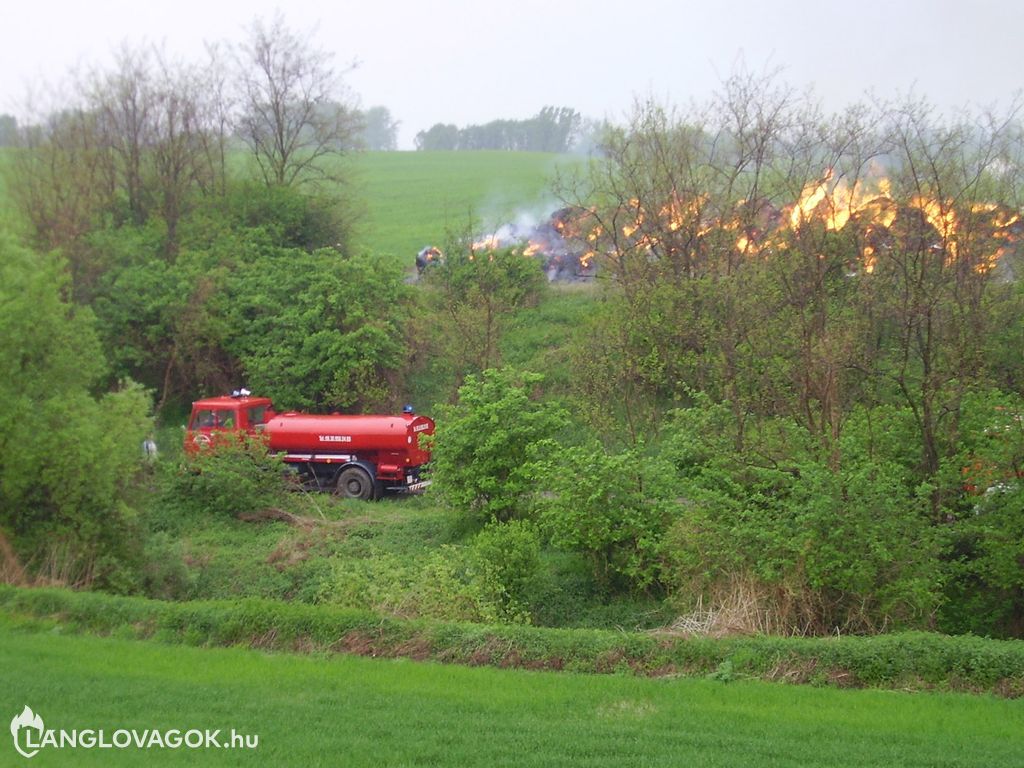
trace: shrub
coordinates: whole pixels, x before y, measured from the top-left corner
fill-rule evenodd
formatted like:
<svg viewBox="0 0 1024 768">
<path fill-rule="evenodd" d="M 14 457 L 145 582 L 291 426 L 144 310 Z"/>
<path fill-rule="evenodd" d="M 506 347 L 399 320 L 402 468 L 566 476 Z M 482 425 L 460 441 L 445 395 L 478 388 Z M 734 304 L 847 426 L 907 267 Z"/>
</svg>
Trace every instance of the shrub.
<svg viewBox="0 0 1024 768">
<path fill-rule="evenodd" d="M 941 578 L 938 537 L 928 518 L 928 488 L 913 489 L 906 468 L 865 451 L 862 446 L 841 444 L 844 462 L 836 468 L 804 446 L 785 423 L 776 425 L 781 459 L 747 458 L 732 453 L 714 437 L 699 451 L 701 428 L 711 423 L 702 415 L 680 413 L 666 451 L 682 469 L 678 491 L 685 500 L 685 511 L 670 530 L 666 551 L 674 575 L 676 592 L 686 601 L 702 596 L 736 603 L 731 587 L 740 584 L 756 604 L 750 610 L 784 614 L 764 619 L 774 632 L 826 633 L 838 628 L 848 631 L 875 631 L 889 627 L 927 627 L 940 600 Z M 856 441 L 861 437 L 852 429 L 843 440 Z"/>
<path fill-rule="evenodd" d="M 142 463 L 141 444 L 150 427 L 148 393 L 134 383 L 124 382 L 117 391 L 94 396 L 107 375 L 92 313 L 65 300 L 68 281 L 63 263 L 56 257 L 33 254 L 0 234 L 0 368 L 5 372 L 0 382 L 0 523 L 23 561 L 37 564 L 42 576 L 81 586 L 93 583 L 120 592 L 134 587 L 134 515 L 130 502 Z"/>
<path fill-rule="evenodd" d="M 543 526 L 555 546 L 582 553 L 590 562 L 595 580 L 604 589 L 646 589 L 656 585 L 661 579 L 660 555 L 663 537 L 671 521 L 678 513 L 671 491 L 672 468 L 657 457 L 645 456 L 639 448 L 612 455 L 599 446 L 568 448 L 558 454 L 557 459 L 547 461 L 540 471 L 547 494 L 538 501 Z"/>
<path fill-rule="evenodd" d="M 373 549 L 362 559 L 339 559 L 331 563 L 331 570 L 318 589 L 316 602 L 370 610 L 393 616 L 498 623 L 528 623 L 530 619 L 527 607 L 532 583 L 540 564 L 539 537 L 531 524 L 517 521 L 487 526 L 469 546 L 444 545 L 416 559 Z"/>
<path fill-rule="evenodd" d="M 235 439 L 226 439 L 217 443 L 212 449 L 202 450 L 182 464 L 171 468 L 163 476 L 163 497 L 166 503 L 188 514 L 213 514 L 233 516 L 283 505 L 287 470 L 281 458 L 268 452 L 264 442 L 258 438 L 240 435 Z"/>
<path fill-rule="evenodd" d="M 469 516 L 480 522 L 507 520 L 525 515 L 537 486 L 534 464 L 551 439 L 567 422 L 566 412 L 560 406 L 537 399 L 531 390 L 543 380 L 539 375 L 505 368 L 485 370 L 479 377 L 470 375 L 460 389 L 457 405 L 440 410 L 437 419 L 437 430 L 433 444 L 432 474 L 438 491 L 450 505 L 465 510 Z"/>
<path fill-rule="evenodd" d="M 527 521 L 510 521 L 506 523 L 492 523 L 479 533 L 472 543 L 470 550 L 474 566 L 483 580 L 492 590 L 491 599 L 500 607 L 499 615 L 506 618 L 519 618 L 527 616 L 540 566 L 540 538 L 534 525 Z"/>
</svg>

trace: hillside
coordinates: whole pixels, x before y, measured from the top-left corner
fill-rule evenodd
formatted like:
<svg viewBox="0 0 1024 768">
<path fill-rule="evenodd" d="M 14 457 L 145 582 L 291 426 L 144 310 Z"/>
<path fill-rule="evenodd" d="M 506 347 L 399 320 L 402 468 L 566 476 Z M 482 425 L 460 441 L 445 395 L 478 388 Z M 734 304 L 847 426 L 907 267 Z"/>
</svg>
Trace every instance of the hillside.
<svg viewBox="0 0 1024 768">
<path fill-rule="evenodd" d="M 359 247 L 392 257 L 404 266 L 410 266 L 416 252 L 426 245 L 443 245 L 449 233 L 462 234 L 472 224 L 481 223 L 488 231 L 524 212 L 546 216 L 559 206 L 552 201 L 548 182 L 558 164 L 579 162 L 570 157 L 540 153 L 464 151 L 460 152 L 363 152 L 348 161 L 354 172 L 354 189 L 365 201 L 367 219 L 358 226 Z"/>
</svg>

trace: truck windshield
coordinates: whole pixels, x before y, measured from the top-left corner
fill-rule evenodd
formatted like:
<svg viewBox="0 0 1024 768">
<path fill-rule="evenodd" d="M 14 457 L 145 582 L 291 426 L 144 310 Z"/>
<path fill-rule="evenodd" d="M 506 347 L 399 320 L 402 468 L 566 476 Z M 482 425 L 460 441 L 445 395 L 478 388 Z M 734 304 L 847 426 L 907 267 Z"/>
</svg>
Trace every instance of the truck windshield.
<svg viewBox="0 0 1024 768">
<path fill-rule="evenodd" d="M 235 419 L 233 411 L 227 410 L 216 410 L 204 409 L 196 412 L 193 418 L 191 426 L 192 429 L 213 428 L 233 428 L 235 424 Z"/>
</svg>

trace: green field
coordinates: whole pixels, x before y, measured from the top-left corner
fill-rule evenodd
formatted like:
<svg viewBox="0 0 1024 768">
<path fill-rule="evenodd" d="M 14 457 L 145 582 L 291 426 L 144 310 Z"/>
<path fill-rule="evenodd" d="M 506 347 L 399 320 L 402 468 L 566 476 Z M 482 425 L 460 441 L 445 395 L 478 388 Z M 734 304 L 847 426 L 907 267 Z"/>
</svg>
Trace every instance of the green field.
<svg viewBox="0 0 1024 768">
<path fill-rule="evenodd" d="M 875 691 L 838 691 L 750 682 L 634 678 L 476 669 L 394 660 L 300 657 L 237 649 L 199 649 L 125 640 L 62 636 L 6 622 L 0 625 L 0 673 L 4 711 L 13 717 L 28 704 L 50 729 L 216 729 L 260 736 L 256 750 L 44 750 L 31 765 L 379 765 L 798 766 L 1019 766 L 1024 752 L 1024 710 L 1019 702 L 949 694 L 918 695 Z M 5 739 L 0 765 L 26 765 Z"/>
<path fill-rule="evenodd" d="M 541 153 L 480 152 L 379 152 L 363 153 L 351 159 L 350 166 L 354 171 L 354 192 L 365 201 L 367 217 L 358 226 L 359 244 L 363 249 L 395 257 L 404 265 L 412 265 L 415 254 L 426 245 L 443 245 L 449 232 L 459 234 L 478 224 L 488 231 L 512 220 L 518 212 L 526 211 L 545 216 L 559 207 L 549 191 L 549 181 L 558 165 L 577 162 L 564 156 Z"/>
</svg>

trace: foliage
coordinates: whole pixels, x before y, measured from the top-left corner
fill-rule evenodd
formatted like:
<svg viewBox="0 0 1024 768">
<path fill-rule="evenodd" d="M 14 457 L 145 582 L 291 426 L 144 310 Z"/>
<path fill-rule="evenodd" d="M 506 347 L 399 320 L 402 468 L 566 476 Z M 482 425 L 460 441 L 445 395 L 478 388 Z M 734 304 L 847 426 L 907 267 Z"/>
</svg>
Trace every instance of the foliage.
<svg viewBox="0 0 1024 768">
<path fill-rule="evenodd" d="M 361 141 L 364 148 L 373 151 L 393 151 L 397 149 L 397 134 L 400 121 L 394 120 L 389 110 L 386 106 L 377 105 L 360 113 L 362 125 L 362 132 Z"/>
<path fill-rule="evenodd" d="M 261 511 L 281 505 L 285 487 L 286 468 L 280 456 L 268 452 L 263 439 L 240 434 L 226 437 L 210 448 L 200 450 L 178 466 L 165 466 L 162 481 L 162 491 L 167 503 L 189 513 L 230 516 Z"/>
<path fill-rule="evenodd" d="M 403 363 L 401 300 L 405 292 L 395 269 L 376 257 L 346 257 L 329 248 L 313 252 L 279 251 L 258 261 L 243 264 L 226 280 L 218 307 L 225 329 L 224 348 L 241 363 L 249 388 L 271 398 L 282 407 L 321 409 L 328 406 L 361 409 L 395 407 L 389 376 Z"/>
<path fill-rule="evenodd" d="M 1020 637 L 1024 632 L 1024 473 L 1024 426 L 1021 419 L 1024 403 L 1019 396 L 1009 396 L 996 391 L 977 391 L 964 398 L 961 425 L 963 450 L 955 465 L 955 477 L 970 491 L 949 527 L 949 604 L 943 612 L 943 627 L 949 631 L 972 631 L 1009 637 Z"/>
<path fill-rule="evenodd" d="M 842 446 L 850 457 L 837 471 L 812 453 L 813 442 L 800 449 L 801 436 L 786 424 L 774 424 L 777 434 L 766 434 L 758 451 L 744 457 L 733 454 L 707 430 L 728 419 L 728 410 L 720 405 L 707 413 L 684 411 L 677 413 L 666 455 L 678 465 L 685 511 L 667 538 L 666 553 L 673 564 L 681 596 L 709 595 L 724 600 L 730 577 L 748 573 L 777 597 L 768 598 L 781 623 L 796 632 L 868 631 L 897 626 L 927 626 L 940 599 L 939 538 L 929 524 L 927 512 L 928 488 L 914 488 L 906 469 L 882 457 L 866 457 L 853 428 L 845 432 Z M 772 460 L 779 446 L 787 446 L 784 460 Z"/>
<path fill-rule="evenodd" d="M 241 98 L 240 135 L 249 147 L 261 178 L 269 186 L 288 186 L 332 177 L 332 167 L 327 160 L 354 146 L 358 129 L 358 116 L 353 108 L 339 101 L 343 92 L 339 77 L 332 66 L 329 53 L 314 46 L 309 36 L 297 33 L 287 27 L 279 12 L 270 23 L 254 20 L 245 44 L 236 52 L 238 89 Z"/>
<path fill-rule="evenodd" d="M 105 370 L 91 312 L 65 302 L 61 296 L 67 284 L 62 261 L 52 256 L 36 255 L 3 236 L 0 240 L 0 366 L 10 373 L 0 384 L 0 398 L 5 403 L 0 416 L 0 526 L 12 537 L 20 554 L 46 575 L 74 584 L 94 583 L 117 589 L 128 589 L 131 578 L 126 568 L 134 557 L 132 535 L 133 514 L 129 507 L 135 477 L 141 467 L 141 444 L 150 428 L 148 395 L 138 386 L 126 381 L 118 390 L 96 398 L 92 391 Z"/>
<path fill-rule="evenodd" d="M 450 124 L 437 124 L 416 134 L 415 143 L 418 150 L 434 151 L 439 150 L 485 150 L 567 152 L 571 149 L 579 135 L 582 119 L 578 112 L 571 108 L 546 106 L 534 117 L 524 120 L 495 120 L 483 125 L 470 125 L 460 129 Z"/>
<path fill-rule="evenodd" d="M 540 538 L 534 525 L 528 521 L 515 520 L 502 523 L 490 523 L 472 541 L 470 551 L 476 567 L 482 572 L 497 591 L 497 601 L 501 608 L 501 614 L 508 617 L 529 617 L 528 608 L 535 593 L 534 584 L 540 569 Z"/>
<path fill-rule="evenodd" d="M 346 256 L 328 245 L 347 238 L 328 198 L 308 196 L 287 188 L 232 187 L 223 204 L 185 218 L 180 227 L 181 247 L 173 263 L 162 258 L 153 227 L 104 230 L 88 238 L 107 255 L 109 264 L 98 280 L 93 306 L 116 376 L 132 376 L 161 392 L 161 401 L 228 389 L 247 378 L 249 386 L 293 406 L 382 407 L 391 404 L 393 381 L 403 359 L 401 307 L 406 294 L 395 266 L 372 256 Z"/>
<path fill-rule="evenodd" d="M 526 514 L 531 498 L 537 490 L 536 471 L 533 465 L 550 446 L 549 440 L 568 422 L 565 411 L 557 405 L 534 398 L 531 391 L 543 378 L 535 374 L 506 369 L 487 369 L 480 376 L 470 375 L 460 389 L 458 402 L 439 411 L 432 458 L 431 473 L 437 488 L 445 501 L 479 522 L 509 520 Z"/>
<path fill-rule="evenodd" d="M 428 290 L 421 299 L 423 306 L 412 326 L 413 345 L 425 369 L 459 385 L 465 375 L 501 366 L 501 342 L 514 318 L 526 308 L 535 306 L 546 293 L 546 281 L 537 260 L 526 257 L 517 249 L 503 249 L 474 252 L 468 248 L 463 252 L 451 252 L 442 263 L 430 266 L 425 273 L 423 281 Z"/>
<path fill-rule="evenodd" d="M 286 249 L 298 249 L 308 252 L 331 247 L 342 253 L 349 253 L 354 222 L 351 218 L 352 209 L 339 190 L 307 190 L 300 193 L 293 189 L 242 182 L 230 183 L 222 206 L 210 209 L 209 215 L 217 216 L 239 233 L 250 231 L 262 233 L 275 246 Z"/>
<path fill-rule="evenodd" d="M 351 652 L 382 657 L 430 658 L 451 663 L 612 674 L 707 676 L 729 661 L 733 678 L 748 677 L 843 687 L 960 690 L 1015 696 L 1024 691 L 1024 650 L 1019 642 L 921 633 L 901 633 L 875 637 L 787 638 L 757 636 L 716 639 L 603 630 L 566 630 L 510 625 L 488 625 L 388 618 L 362 610 L 258 600 L 167 602 L 56 589 L 20 589 L 0 585 L 0 606 L 5 617 L 44 620 L 64 632 L 158 639 L 165 642 L 215 646 L 253 645 L 265 649 L 316 652 Z M 562 687 L 572 678 L 557 678 Z"/>
<path fill-rule="evenodd" d="M 515 521 L 486 528 L 470 546 L 445 545 L 414 558 L 400 556 L 376 549 L 368 557 L 356 559 L 334 559 L 330 575 L 319 587 L 317 602 L 354 608 L 368 609 L 378 613 L 406 618 L 430 618 L 456 621 L 529 623 L 530 618 L 526 605 L 531 581 L 539 565 L 539 542 L 536 534 L 528 524 Z"/>
<path fill-rule="evenodd" d="M 546 493 L 538 502 L 543 527 L 549 534 L 553 545 L 584 553 L 591 565 L 594 578 L 603 589 L 623 589 L 642 590 L 656 587 L 661 581 L 661 552 L 664 535 L 678 511 L 672 488 L 672 467 L 660 457 L 647 455 L 639 448 L 612 455 L 599 446 L 565 448 L 549 458 L 539 470 Z"/>
</svg>

